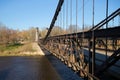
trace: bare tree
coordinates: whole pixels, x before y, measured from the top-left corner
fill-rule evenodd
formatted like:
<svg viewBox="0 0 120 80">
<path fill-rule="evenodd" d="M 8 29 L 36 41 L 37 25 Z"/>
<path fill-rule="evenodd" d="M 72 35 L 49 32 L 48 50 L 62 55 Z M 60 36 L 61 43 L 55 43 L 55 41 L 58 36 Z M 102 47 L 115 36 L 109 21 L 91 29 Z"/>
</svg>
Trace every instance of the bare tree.
<svg viewBox="0 0 120 80">
<path fill-rule="evenodd" d="M 52 36 L 61 35 L 65 34 L 65 32 L 62 28 L 58 26 L 54 26 L 54 29 L 53 27 L 52 31 L 50 35 Z"/>
</svg>

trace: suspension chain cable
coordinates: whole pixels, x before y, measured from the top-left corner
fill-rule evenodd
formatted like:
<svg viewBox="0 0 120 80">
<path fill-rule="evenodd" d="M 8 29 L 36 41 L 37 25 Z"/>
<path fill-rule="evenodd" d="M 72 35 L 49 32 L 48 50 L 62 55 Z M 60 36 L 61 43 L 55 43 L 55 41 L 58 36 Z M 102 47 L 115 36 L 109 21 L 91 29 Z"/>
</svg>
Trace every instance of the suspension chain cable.
<svg viewBox="0 0 120 80">
<path fill-rule="evenodd" d="M 72 0 L 70 2 L 70 26 L 72 26 Z"/>
<path fill-rule="evenodd" d="M 66 0 L 66 33 L 67 35 L 67 31 L 68 23 L 68 0 Z M 66 35 L 66 37 L 67 37 L 67 36 Z"/>
<path fill-rule="evenodd" d="M 108 0 L 106 0 L 106 20 L 107 22 L 108 12 Z M 108 21 L 106 24 L 106 28 L 108 28 Z"/>
<path fill-rule="evenodd" d="M 77 37 L 77 32 L 78 20 L 78 0 L 76 0 L 76 32 L 75 30 L 76 34 L 76 39 Z"/>
<path fill-rule="evenodd" d="M 74 33 L 76 34 L 75 37 L 77 43 L 77 32 L 78 20 L 78 0 L 76 0 L 76 23 L 75 32 Z M 77 46 L 77 45 L 76 44 L 76 46 Z"/>
<path fill-rule="evenodd" d="M 63 23 L 63 30 L 64 32 L 65 22 L 65 4 L 63 2 L 63 21 L 62 19 Z M 64 33 L 65 35 L 65 32 Z"/>
<path fill-rule="evenodd" d="M 93 16 L 92 21 L 92 25 L 94 28 L 94 0 L 93 1 L 93 12 L 92 16 L 93 14 L 92 18 Z"/>
<path fill-rule="evenodd" d="M 83 31 L 82 38 L 82 42 L 83 44 L 84 38 L 84 0 L 83 0 L 83 4 L 82 7 L 83 5 L 82 9 L 83 7 L 82 11 L 83 9 L 82 14 L 82 33 Z M 84 48 L 84 46 L 82 44 L 83 50 Z M 82 53 L 84 53 L 84 49 L 83 51 L 82 49 Z"/>
<path fill-rule="evenodd" d="M 70 26 L 68 27 L 72 27 L 72 0 L 70 0 Z M 72 29 L 71 33 L 73 31 Z M 72 36 L 73 35 L 69 36 L 72 37 Z"/>
</svg>

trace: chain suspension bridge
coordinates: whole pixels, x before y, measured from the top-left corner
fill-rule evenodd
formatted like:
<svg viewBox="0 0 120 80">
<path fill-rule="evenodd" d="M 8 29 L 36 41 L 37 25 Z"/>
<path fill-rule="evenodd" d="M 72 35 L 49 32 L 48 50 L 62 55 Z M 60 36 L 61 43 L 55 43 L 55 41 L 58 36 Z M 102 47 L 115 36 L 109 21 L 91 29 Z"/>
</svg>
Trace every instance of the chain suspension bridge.
<svg viewBox="0 0 120 80">
<path fill-rule="evenodd" d="M 32 46 L 37 51 L 35 52 L 30 54 L 39 54 L 39 56 L 14 56 L 10 57 L 6 56 L 0 58 L 0 80 L 120 80 L 120 1 L 118 0 L 114 0 L 114 3 L 112 3 L 112 0 L 58 0 L 58 4 L 51 22 L 49 28 L 47 28 L 47 32 L 45 38 L 41 37 L 41 33 L 38 28 L 36 28 L 35 41 L 38 43 L 33 43 Z"/>
<path fill-rule="evenodd" d="M 120 60 L 119 62 L 120 56 L 120 9 L 119 7 L 114 10 L 113 12 L 109 13 L 110 8 L 109 7 L 109 0 L 106 0 L 105 6 L 103 12 L 105 12 L 104 15 L 105 16 L 101 21 L 97 22 L 95 16 L 97 10 L 95 8 L 95 0 L 91 0 L 91 5 L 89 5 L 89 9 L 87 9 L 86 8 L 87 2 L 86 2 L 83 0 L 81 0 L 81 4 L 79 1 L 80 0 L 59 0 L 58 7 L 57 5 L 56 11 L 49 28 L 47 33 L 44 39 L 39 39 L 39 45 L 46 50 L 47 50 L 59 59 L 66 65 L 79 75 L 81 78 L 89 80 L 96 80 L 105 79 L 108 77 L 107 74 L 114 76 L 117 79 L 120 74 Z M 51 35 L 53 29 L 58 26 L 66 31 L 62 32 L 59 31 L 61 30 L 57 31 L 61 34 Z M 85 22 L 89 22 L 90 19 L 86 19 L 85 17 L 86 13 L 88 13 L 87 15 L 91 16 L 91 26 L 86 29 L 86 27 Z M 70 27 L 68 26 L 72 26 L 74 23 L 74 28 L 71 29 L 71 32 L 67 32 L 66 30 Z M 99 18 L 99 14 L 100 16 L 102 12 L 102 10 L 100 14 L 99 12 L 97 17 Z M 78 30 L 80 25 L 82 27 L 80 31 Z M 89 10 L 90 10 L 91 14 L 89 14 Z M 109 24 L 113 23 L 112 24 L 112 25 Z"/>
</svg>

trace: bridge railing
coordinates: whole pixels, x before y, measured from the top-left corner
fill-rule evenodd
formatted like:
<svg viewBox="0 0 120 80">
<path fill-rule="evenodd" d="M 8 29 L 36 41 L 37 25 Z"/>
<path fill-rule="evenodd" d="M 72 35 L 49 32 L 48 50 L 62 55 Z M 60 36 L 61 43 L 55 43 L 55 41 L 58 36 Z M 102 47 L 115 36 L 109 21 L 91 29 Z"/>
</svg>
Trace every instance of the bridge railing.
<svg viewBox="0 0 120 80">
<path fill-rule="evenodd" d="M 76 13 L 76 21 L 74 26 L 74 30 L 70 31 L 72 32 L 70 33 L 67 32 L 68 26 L 67 28 L 68 24 L 73 25 L 71 24 L 73 20 L 71 16 L 69 17 L 68 16 L 68 0 L 64 1 L 65 0 L 59 0 L 59 2 L 54 16 L 50 25 L 50 27 L 46 36 L 44 39 L 40 39 L 39 44 L 41 45 L 48 50 L 55 56 L 61 60 L 63 62 L 69 67 L 71 68 L 78 74 L 82 77 L 86 79 L 93 79 L 97 80 L 101 79 L 105 77 L 103 74 L 107 69 L 108 71 L 111 66 L 113 70 L 115 68 L 119 69 L 120 65 L 120 62 L 116 63 L 120 58 L 120 49 L 119 51 L 120 45 L 120 25 L 109 27 L 101 28 L 104 27 L 106 25 L 115 18 L 120 16 L 120 7 L 111 14 L 101 21 L 96 25 L 95 26 L 93 25 L 91 29 L 87 30 L 84 30 L 85 26 L 84 21 L 84 9 L 83 10 L 83 29 L 80 33 L 77 29 L 78 29 L 78 15 L 77 11 L 78 7 L 77 8 L 78 4 L 77 0 L 76 1 L 75 6 L 73 5 L 72 0 L 70 2 L 69 0 L 70 6 L 74 6 L 75 7 L 70 7 L 70 15 L 73 15 L 72 11 L 75 11 Z M 59 29 L 60 29 L 64 28 L 66 29 L 61 32 L 63 33 L 60 33 L 60 30 L 59 30 L 57 31 L 61 34 L 63 35 L 56 35 L 52 36 L 52 34 L 50 34 L 55 26 L 56 24 Z M 83 4 L 82 8 L 84 8 L 84 1 L 85 0 L 83 0 Z M 70 17 L 70 21 L 69 23 L 68 21 L 68 17 L 69 19 Z M 76 11 L 71 9 L 76 8 Z M 116 71 L 116 72 L 120 74 L 119 71 Z M 59 28 L 60 26 L 64 26 L 61 28 Z M 101 66 L 104 66 L 104 68 L 101 68 Z M 66 4 L 66 8 L 65 6 Z M 65 11 L 66 9 L 66 13 Z M 67 27 L 63 27 L 65 26 Z"/>
</svg>

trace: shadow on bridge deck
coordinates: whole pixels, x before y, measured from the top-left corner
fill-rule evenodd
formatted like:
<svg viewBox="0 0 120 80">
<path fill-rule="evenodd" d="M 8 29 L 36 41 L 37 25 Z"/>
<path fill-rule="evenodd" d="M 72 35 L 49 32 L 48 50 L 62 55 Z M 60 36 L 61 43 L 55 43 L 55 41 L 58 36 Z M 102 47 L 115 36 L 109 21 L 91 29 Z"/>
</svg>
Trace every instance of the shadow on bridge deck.
<svg viewBox="0 0 120 80">
<path fill-rule="evenodd" d="M 46 58 L 45 56 L 28 56 L 26 57 L 23 56 L 19 57 L 0 57 L 0 80 L 61 80 L 60 76 L 59 75 L 55 70 L 51 64 Z"/>
<path fill-rule="evenodd" d="M 43 52 L 48 55 L 34 56 L 16 56 L 18 57 L 14 56 L 4 57 L 0 57 L 0 80 L 80 80 L 82 79 L 66 66 L 59 60 L 55 57 L 53 56 L 48 52 L 44 50 L 43 51 Z"/>
<path fill-rule="evenodd" d="M 54 56 L 48 51 L 45 49 L 41 47 L 41 48 L 45 54 L 45 55 L 52 65 L 57 72 L 60 76 L 62 80 L 84 80 L 81 78 L 74 72 L 63 63 L 58 59 Z"/>
</svg>

